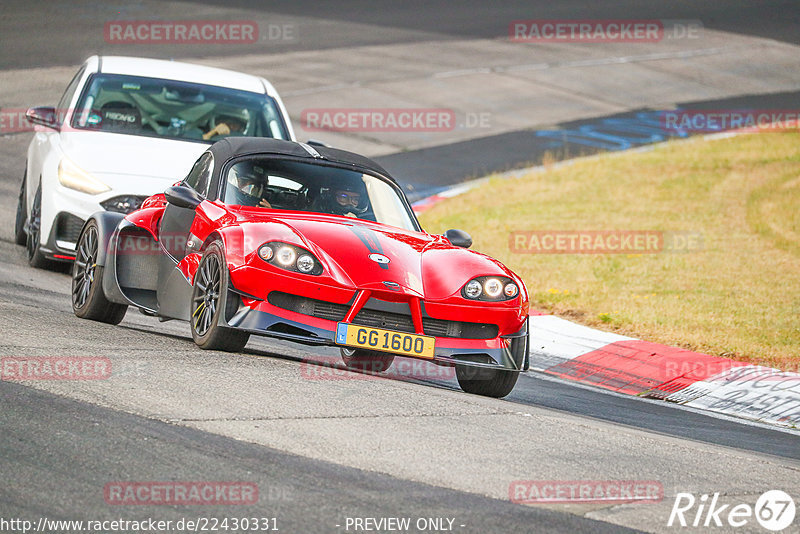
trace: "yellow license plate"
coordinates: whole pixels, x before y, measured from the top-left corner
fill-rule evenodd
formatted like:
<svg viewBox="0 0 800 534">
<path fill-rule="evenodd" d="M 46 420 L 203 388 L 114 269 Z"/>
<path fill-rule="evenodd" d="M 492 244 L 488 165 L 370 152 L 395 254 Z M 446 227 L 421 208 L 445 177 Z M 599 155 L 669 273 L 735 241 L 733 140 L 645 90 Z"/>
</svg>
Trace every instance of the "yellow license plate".
<svg viewBox="0 0 800 534">
<path fill-rule="evenodd" d="M 336 343 L 343 345 L 422 358 L 434 359 L 435 337 L 393 331 L 345 323 L 338 323 L 336 334 Z"/>
</svg>

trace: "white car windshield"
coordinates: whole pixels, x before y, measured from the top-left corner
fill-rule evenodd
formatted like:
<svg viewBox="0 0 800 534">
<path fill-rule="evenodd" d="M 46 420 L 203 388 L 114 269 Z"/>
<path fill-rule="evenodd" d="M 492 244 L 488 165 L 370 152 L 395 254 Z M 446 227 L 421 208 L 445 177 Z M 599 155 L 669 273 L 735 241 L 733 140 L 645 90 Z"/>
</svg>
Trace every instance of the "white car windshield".
<svg viewBox="0 0 800 534">
<path fill-rule="evenodd" d="M 312 164 L 269 158 L 254 158 L 235 163 L 226 171 L 223 199 L 226 204 L 272 209 L 315 212 L 368 220 L 412 231 L 418 230 L 414 217 L 398 191 L 386 181 L 377 177 L 352 170 L 317 164 Z"/>
<path fill-rule="evenodd" d="M 226 88 L 153 78 L 108 74 L 95 74 L 89 81 L 71 122 L 74 128 L 143 136 L 214 142 L 228 136 L 244 136 L 289 139 L 288 134 L 276 102 L 267 95 Z"/>
</svg>

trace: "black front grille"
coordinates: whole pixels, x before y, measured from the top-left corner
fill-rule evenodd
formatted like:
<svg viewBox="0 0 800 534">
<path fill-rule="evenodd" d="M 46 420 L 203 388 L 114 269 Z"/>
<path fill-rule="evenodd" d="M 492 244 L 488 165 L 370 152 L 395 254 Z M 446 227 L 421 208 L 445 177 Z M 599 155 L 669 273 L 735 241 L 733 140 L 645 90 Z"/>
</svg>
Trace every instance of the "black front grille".
<svg viewBox="0 0 800 534">
<path fill-rule="evenodd" d="M 143 230 L 125 230 L 119 237 L 116 252 L 120 259 L 116 262 L 118 282 L 122 288 L 128 288 L 153 291 L 157 291 L 158 271 L 158 264 L 156 252 L 158 245 L 149 234 L 145 234 Z"/>
<path fill-rule="evenodd" d="M 287 294 L 282 292 L 272 291 L 267 298 L 268 302 L 277 307 L 298 313 L 332 321 L 342 321 L 349 310 L 349 305 L 338 304 Z M 456 321 L 452 321 L 423 317 L 423 329 L 425 334 L 429 336 L 469 339 L 492 339 L 498 337 L 499 329 L 497 325 Z M 415 332 L 412 318 L 410 314 L 395 313 L 379 310 L 363 308 L 353 320 L 353 324 L 411 333 Z"/>
<path fill-rule="evenodd" d="M 412 318 L 410 314 L 407 315 L 375 310 L 362 309 L 356 316 L 352 323 L 360 325 L 412 333 L 416 332 L 415 331 Z"/>
<path fill-rule="evenodd" d="M 77 244 L 82 228 L 84 224 L 84 220 L 78 217 L 68 213 L 61 213 L 58 217 L 56 225 L 56 239 L 60 241 L 64 241 Z"/>
<path fill-rule="evenodd" d="M 497 325 L 492 324 L 476 323 L 457 321 L 451 321 L 429 318 L 423 318 L 423 326 L 425 334 L 440 337 L 445 337 L 469 339 L 493 339 L 497 337 L 499 333 L 499 329 Z"/>
<path fill-rule="evenodd" d="M 302 297 L 281 292 L 273 291 L 268 296 L 267 300 L 271 305 L 298 313 L 332 321 L 339 321 L 343 320 L 349 309 L 349 305 L 331 303 L 319 300 Z"/>
</svg>

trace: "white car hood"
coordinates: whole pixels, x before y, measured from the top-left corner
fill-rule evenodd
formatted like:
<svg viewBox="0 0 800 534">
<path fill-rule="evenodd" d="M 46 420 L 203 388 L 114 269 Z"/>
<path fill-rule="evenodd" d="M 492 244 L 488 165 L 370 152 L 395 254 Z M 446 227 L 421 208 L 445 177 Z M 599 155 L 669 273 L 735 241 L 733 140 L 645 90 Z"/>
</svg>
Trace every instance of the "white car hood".
<svg viewBox="0 0 800 534">
<path fill-rule="evenodd" d="M 71 132 L 62 132 L 61 145 L 64 155 L 85 171 L 105 181 L 129 181 L 136 178 L 143 182 L 173 182 L 183 179 L 188 173 L 197 159 L 210 146 L 205 143 L 99 132 Z M 109 184 L 116 190 L 115 184 Z"/>
</svg>

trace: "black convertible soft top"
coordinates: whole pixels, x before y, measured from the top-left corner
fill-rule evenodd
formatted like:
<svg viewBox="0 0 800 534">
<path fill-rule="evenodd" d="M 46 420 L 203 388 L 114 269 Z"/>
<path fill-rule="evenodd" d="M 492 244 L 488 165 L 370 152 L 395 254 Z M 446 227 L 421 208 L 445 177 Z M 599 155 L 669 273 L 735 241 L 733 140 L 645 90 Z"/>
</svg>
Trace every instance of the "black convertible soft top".
<svg viewBox="0 0 800 534">
<path fill-rule="evenodd" d="M 362 168 L 387 178 L 397 185 L 397 183 L 386 170 L 370 159 L 354 153 L 334 148 L 311 146 L 295 142 L 270 138 L 248 137 L 228 137 L 213 144 L 209 149 L 217 161 L 226 161 L 237 156 L 253 154 L 273 154 L 304 158 L 308 158 L 310 161 L 319 160 L 326 161 L 342 165 Z"/>
</svg>

